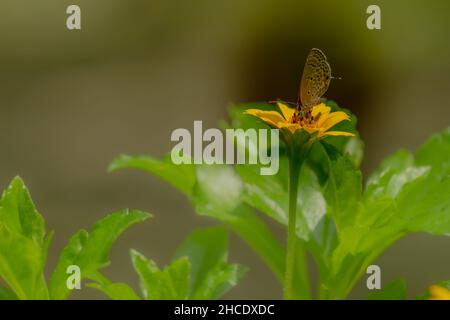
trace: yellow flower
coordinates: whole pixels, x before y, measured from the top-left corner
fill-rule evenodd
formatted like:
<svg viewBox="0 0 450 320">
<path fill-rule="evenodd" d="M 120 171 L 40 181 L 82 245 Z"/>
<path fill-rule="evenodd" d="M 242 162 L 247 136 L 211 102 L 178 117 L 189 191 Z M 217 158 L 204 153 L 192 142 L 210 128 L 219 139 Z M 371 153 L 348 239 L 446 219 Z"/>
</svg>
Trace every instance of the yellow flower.
<svg viewBox="0 0 450 320">
<path fill-rule="evenodd" d="M 271 126 L 280 129 L 285 129 L 292 134 L 301 129 L 306 131 L 310 134 L 317 134 L 317 138 L 328 136 L 355 136 L 351 133 L 342 131 L 327 131 L 338 123 L 344 120 L 348 120 L 351 118 L 343 111 L 331 112 L 331 108 L 322 103 L 318 104 L 308 111 L 298 111 L 280 102 L 276 103 L 281 111 L 281 115 L 278 111 L 267 111 L 256 109 L 249 109 L 245 111 L 245 113 L 259 118 Z"/>
<path fill-rule="evenodd" d="M 450 290 L 444 287 L 437 285 L 432 285 L 429 289 L 431 296 L 430 295 L 430 300 L 450 300 Z"/>
</svg>

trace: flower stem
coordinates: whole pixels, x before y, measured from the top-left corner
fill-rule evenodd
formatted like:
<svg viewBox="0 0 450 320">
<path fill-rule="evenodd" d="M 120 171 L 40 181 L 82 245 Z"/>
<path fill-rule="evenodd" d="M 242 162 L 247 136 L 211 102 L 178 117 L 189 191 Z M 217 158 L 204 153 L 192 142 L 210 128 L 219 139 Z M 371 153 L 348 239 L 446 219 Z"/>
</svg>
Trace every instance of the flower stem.
<svg viewBox="0 0 450 320">
<path fill-rule="evenodd" d="M 293 285 L 295 265 L 296 255 L 296 244 L 297 240 L 296 233 L 296 217 L 297 205 L 298 183 L 300 170 L 302 161 L 295 156 L 295 152 L 290 152 L 289 161 L 289 206 L 288 229 L 287 249 L 286 260 L 286 265 L 284 289 L 284 299 L 294 299 L 294 294 Z"/>
</svg>

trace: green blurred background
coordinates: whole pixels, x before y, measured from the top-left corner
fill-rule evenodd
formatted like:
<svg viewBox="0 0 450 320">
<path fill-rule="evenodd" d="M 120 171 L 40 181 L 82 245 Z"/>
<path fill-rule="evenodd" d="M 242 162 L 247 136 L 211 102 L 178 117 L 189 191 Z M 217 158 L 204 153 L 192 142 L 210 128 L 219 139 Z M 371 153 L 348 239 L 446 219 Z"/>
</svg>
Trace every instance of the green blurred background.
<svg viewBox="0 0 450 320">
<path fill-rule="evenodd" d="M 341 81 L 333 81 L 327 96 L 353 111 L 359 117 L 359 129 L 366 145 L 362 169 L 366 175 L 375 168 L 381 159 L 402 146 L 413 150 L 431 134 L 449 126 L 450 72 L 449 1 L 367 1 L 363 0 L 321 1 L 229 0 L 225 1 L 113 0 L 79 1 L 53 0 L 1 0 L 0 5 L 0 167 L 0 183 L 2 190 L 14 175 L 19 174 L 26 182 L 40 211 L 47 221 L 47 228 L 56 230 L 55 240 L 50 250 L 49 271 L 53 268 L 58 253 L 71 234 L 82 227 L 88 227 L 106 214 L 125 207 L 139 208 L 154 213 L 154 219 L 134 228 L 123 236 L 113 249 L 111 266 L 105 271 L 113 280 L 129 282 L 137 288 L 137 278 L 130 263 L 128 248 L 136 248 L 162 265 L 169 261 L 177 245 L 194 228 L 216 222 L 195 215 L 187 200 L 170 186 L 144 173 L 130 171 L 108 174 L 105 169 L 113 158 L 122 153 L 163 155 L 171 149 L 170 134 L 176 128 L 192 128 L 193 120 L 204 120 L 204 127 L 213 127 L 226 116 L 226 107 L 233 102 L 264 101 L 276 98 L 295 99 L 301 71 L 308 51 L 313 47 L 321 48 L 327 55 L 335 75 L 343 77 Z M 382 255 L 377 262 L 381 267 L 383 285 L 400 276 L 406 278 L 411 296 L 421 293 L 431 282 L 450 278 L 450 239 L 418 235 L 404 238 Z M 238 239 L 232 235 L 230 257 L 252 269 L 239 286 L 228 293 L 227 298 L 281 299 L 281 288 L 261 260 Z M 82 12 L 82 31 L 66 30 L 66 7 L 78 3 Z M 366 9 L 371 3 L 381 6 L 382 29 L 371 31 L 366 28 Z M 88 288 L 75 293 L 73 298 L 100 298 L 104 297 Z M 357 287 L 351 298 L 366 298 L 365 279 Z M 273 225 L 274 230 L 283 238 L 281 227 Z"/>
</svg>

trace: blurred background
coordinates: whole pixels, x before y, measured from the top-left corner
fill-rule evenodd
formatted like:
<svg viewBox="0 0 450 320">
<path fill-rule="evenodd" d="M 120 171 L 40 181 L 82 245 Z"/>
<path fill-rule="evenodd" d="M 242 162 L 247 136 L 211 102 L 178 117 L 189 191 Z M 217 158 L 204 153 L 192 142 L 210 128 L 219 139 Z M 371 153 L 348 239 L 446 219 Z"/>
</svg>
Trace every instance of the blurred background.
<svg viewBox="0 0 450 320">
<path fill-rule="evenodd" d="M 142 209 L 153 213 L 155 217 L 125 233 L 113 248 L 110 265 L 105 272 L 112 280 L 128 282 L 137 288 L 138 282 L 129 258 L 128 248 L 136 248 L 162 265 L 168 263 L 176 247 L 193 228 L 216 222 L 196 216 L 186 199 L 170 186 L 147 174 L 130 170 L 108 175 L 106 168 L 112 159 L 122 153 L 164 155 L 172 146 L 170 135 L 175 128 L 192 128 L 193 120 L 204 120 L 204 128 L 217 126 L 218 120 L 226 118 L 226 107 L 234 102 L 265 101 L 277 98 L 295 100 L 302 68 L 309 49 L 316 46 L 326 52 L 334 74 L 343 78 L 332 82 L 327 97 L 352 110 L 359 119 L 359 129 L 365 142 L 364 174 L 371 172 L 384 157 L 401 147 L 413 150 L 431 134 L 449 126 L 450 73 L 449 0 L 423 2 L 419 0 L 375 1 L 358 0 L 334 1 L 229 0 L 225 1 L 116 0 L 78 1 L 56 0 L 1 0 L 0 5 L 0 185 L 2 190 L 17 173 L 25 180 L 40 212 L 46 219 L 47 229 L 56 231 L 49 259 L 49 271 L 53 269 L 59 252 L 72 234 L 80 228 L 90 228 L 96 220 L 113 211 L 128 207 Z M 399 276 L 405 277 L 412 297 L 422 292 L 433 282 L 450 278 L 449 238 L 416 235 L 404 238 L 381 256 L 376 263 L 381 266 L 383 285 Z M 251 270 L 239 286 L 227 294 L 226 298 L 281 299 L 281 289 L 270 272 L 244 243 L 232 235 L 229 260 L 247 265 Z M 69 31 L 66 27 L 66 9 L 71 3 L 81 6 L 82 30 Z M 372 3 L 381 7 L 381 30 L 368 30 L 366 9 Z M 87 289 L 74 293 L 73 298 L 103 298 L 102 294 Z M 362 281 L 350 297 L 366 298 L 367 292 Z M 282 236 L 280 228 L 273 227 Z"/>
</svg>

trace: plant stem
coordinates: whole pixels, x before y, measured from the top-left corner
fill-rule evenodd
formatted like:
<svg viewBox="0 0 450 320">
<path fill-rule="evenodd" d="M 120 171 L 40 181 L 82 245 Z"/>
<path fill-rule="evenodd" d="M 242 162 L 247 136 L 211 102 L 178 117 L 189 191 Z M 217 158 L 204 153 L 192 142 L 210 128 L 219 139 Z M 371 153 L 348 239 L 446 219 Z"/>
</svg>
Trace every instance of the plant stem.
<svg viewBox="0 0 450 320">
<path fill-rule="evenodd" d="M 289 158 L 289 206 L 288 229 L 287 249 L 286 260 L 286 266 L 284 288 L 284 299 L 294 299 L 294 294 L 293 285 L 296 254 L 296 244 L 297 240 L 296 233 L 296 216 L 297 202 L 298 186 L 299 174 L 301 166 L 301 160 L 295 156 L 295 150 L 291 150 Z"/>
</svg>

